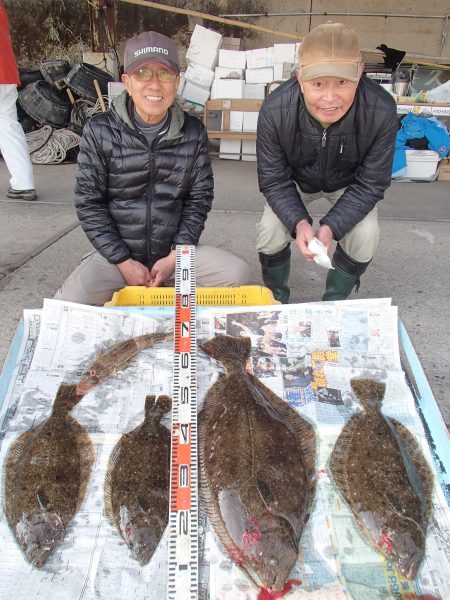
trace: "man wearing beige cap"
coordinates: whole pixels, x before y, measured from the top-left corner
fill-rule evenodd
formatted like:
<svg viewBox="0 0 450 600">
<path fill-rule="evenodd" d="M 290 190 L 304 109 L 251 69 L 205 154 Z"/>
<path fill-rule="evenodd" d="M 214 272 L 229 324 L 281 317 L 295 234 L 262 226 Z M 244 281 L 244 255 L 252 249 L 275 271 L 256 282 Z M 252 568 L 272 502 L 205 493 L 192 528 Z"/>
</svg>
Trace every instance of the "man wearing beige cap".
<svg viewBox="0 0 450 600">
<path fill-rule="evenodd" d="M 151 31 L 142 33 L 128 40 L 125 45 L 123 82 L 127 90 L 114 99 L 109 111 L 94 117 L 86 124 L 80 144 L 75 187 L 75 203 L 80 223 L 94 249 L 66 280 L 56 295 L 58 299 L 96 305 L 107 303 L 115 291 L 127 285 L 157 287 L 173 281 L 177 245 L 197 245 L 213 200 L 213 174 L 207 150 L 206 129 L 200 120 L 184 112 L 175 101 L 180 69 L 176 45 L 172 40 L 156 32 Z M 242 285 L 248 283 L 250 272 L 245 262 L 225 251 L 208 246 L 199 245 L 196 254 L 197 285 L 204 287 Z"/>
<path fill-rule="evenodd" d="M 347 298 L 370 263 L 378 245 L 379 231 L 376 205 L 382 198 L 391 181 L 391 170 L 397 126 L 396 105 L 391 95 L 375 82 L 363 75 L 363 65 L 356 33 L 346 25 L 328 22 L 313 29 L 305 38 L 299 49 L 299 68 L 296 74 L 267 97 L 259 114 L 257 136 L 258 179 L 260 189 L 267 201 L 257 232 L 257 244 L 264 282 L 282 302 L 289 302 L 290 245 L 292 241 L 307 261 L 314 260 L 314 253 L 307 247 L 315 237 L 330 251 L 333 240 L 338 242 L 331 261 L 334 268 L 328 271 L 324 300 L 338 300 Z M 312 200 L 326 198 L 331 206 L 315 230 L 306 207 Z"/>
</svg>

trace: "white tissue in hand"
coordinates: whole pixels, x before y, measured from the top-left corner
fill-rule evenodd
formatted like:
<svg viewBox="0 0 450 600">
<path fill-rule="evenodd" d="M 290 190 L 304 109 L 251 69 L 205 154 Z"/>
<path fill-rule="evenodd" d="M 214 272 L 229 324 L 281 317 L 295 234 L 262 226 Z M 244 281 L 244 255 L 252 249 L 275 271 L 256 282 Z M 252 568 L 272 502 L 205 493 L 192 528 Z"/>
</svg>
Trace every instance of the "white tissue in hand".
<svg viewBox="0 0 450 600">
<path fill-rule="evenodd" d="M 313 238 L 308 245 L 308 250 L 314 254 L 313 260 L 319 265 L 327 269 L 334 269 L 334 268 L 328 255 L 325 245 L 321 241 L 316 238 Z"/>
</svg>

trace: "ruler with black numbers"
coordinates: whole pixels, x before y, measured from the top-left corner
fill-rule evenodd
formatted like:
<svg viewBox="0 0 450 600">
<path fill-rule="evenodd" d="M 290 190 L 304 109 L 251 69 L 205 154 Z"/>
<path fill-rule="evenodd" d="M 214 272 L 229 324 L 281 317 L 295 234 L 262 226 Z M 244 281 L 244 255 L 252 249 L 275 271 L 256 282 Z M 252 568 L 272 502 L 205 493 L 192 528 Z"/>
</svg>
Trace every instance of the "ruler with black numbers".
<svg viewBox="0 0 450 600">
<path fill-rule="evenodd" d="M 172 412 L 172 432 L 169 525 L 168 570 L 167 600 L 196 600 L 198 596 L 198 484 L 197 439 L 197 392 L 196 361 L 196 292 L 195 269 L 195 246 L 185 245 L 176 247 L 174 357 Z"/>
</svg>

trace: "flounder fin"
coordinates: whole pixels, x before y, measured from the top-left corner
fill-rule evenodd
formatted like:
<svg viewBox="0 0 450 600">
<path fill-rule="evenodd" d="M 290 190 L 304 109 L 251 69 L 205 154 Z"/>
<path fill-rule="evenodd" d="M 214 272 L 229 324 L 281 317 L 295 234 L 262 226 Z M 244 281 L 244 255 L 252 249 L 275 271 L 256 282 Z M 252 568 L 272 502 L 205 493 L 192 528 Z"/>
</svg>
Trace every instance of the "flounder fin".
<svg viewBox="0 0 450 600">
<path fill-rule="evenodd" d="M 52 415 L 59 414 L 64 414 L 69 412 L 76 406 L 83 396 L 84 395 L 77 392 L 77 384 L 61 384 L 58 389 L 57 394 L 54 401 L 52 411 Z"/>
<path fill-rule="evenodd" d="M 430 515 L 432 510 L 432 501 L 434 481 L 434 474 L 428 462 L 423 454 L 419 444 L 411 432 L 401 423 L 394 419 L 390 419 L 391 423 L 396 429 L 406 447 L 407 452 L 413 466 L 419 477 L 422 489 L 420 494 L 425 504 L 426 514 L 427 520 Z"/>
<path fill-rule="evenodd" d="M 221 335 L 217 336 L 203 343 L 199 344 L 200 348 L 209 356 L 223 365 L 227 371 L 237 367 L 240 368 L 245 368 L 245 365 L 250 355 L 251 349 L 251 340 L 247 337 L 237 337 Z"/>
<path fill-rule="evenodd" d="M 292 408 L 290 407 L 288 403 L 279 397 L 255 377 L 249 374 L 252 384 L 256 386 L 270 401 L 280 414 L 291 426 L 294 430 L 298 442 L 302 451 L 302 457 L 308 483 L 308 491 L 307 502 L 305 508 L 307 515 L 303 523 L 303 526 L 307 522 L 313 506 L 315 496 L 316 482 L 316 438 L 314 426 L 307 421 Z M 274 514 L 281 514 L 286 500 L 285 490 L 280 489 L 274 480 L 270 494 L 271 500 L 262 493 L 263 487 L 260 488 L 260 492 L 269 509 L 272 503 L 277 507 L 273 510 Z M 295 532 L 297 530 L 296 523 L 290 523 Z M 268 484 L 267 475 L 265 473 L 265 483 Z"/>
<path fill-rule="evenodd" d="M 362 412 L 352 416 L 346 424 L 337 439 L 329 460 L 329 468 L 333 479 L 338 489 L 346 501 L 351 497 L 351 491 L 348 482 L 346 467 L 351 457 L 351 447 L 355 431 L 357 431 L 359 424 L 365 417 L 364 413 Z"/>
<path fill-rule="evenodd" d="M 355 378 L 350 380 L 350 384 L 352 389 L 361 405 L 367 410 L 373 409 L 377 410 L 381 410 L 381 407 L 385 393 L 386 385 L 385 383 L 376 380 L 363 378 Z"/>
<path fill-rule="evenodd" d="M 166 341 L 173 341 L 174 337 L 174 332 L 154 332 L 156 333 L 147 334 L 134 338 L 133 339 L 137 349 L 140 350 L 158 343 Z"/>
<path fill-rule="evenodd" d="M 104 503 L 106 515 L 111 524 L 117 526 L 120 531 L 119 525 L 116 521 L 113 508 L 112 497 L 114 478 L 114 474 L 116 466 L 122 451 L 124 440 L 124 436 L 122 436 L 115 446 L 109 458 L 104 481 Z"/>
<path fill-rule="evenodd" d="M 94 447 L 90 438 L 86 431 L 83 428 L 73 417 L 68 417 L 68 424 L 72 431 L 74 432 L 78 451 L 80 459 L 80 484 L 77 502 L 76 509 L 78 511 L 85 497 L 92 470 L 95 459 L 95 452 Z"/>
<path fill-rule="evenodd" d="M 11 528 L 14 528 L 15 522 L 14 514 L 15 512 L 15 500 L 16 478 L 20 469 L 19 464 L 28 448 L 29 444 L 34 439 L 34 431 L 30 430 L 23 433 L 11 444 L 6 457 L 4 465 L 4 505 L 6 517 Z"/>
</svg>

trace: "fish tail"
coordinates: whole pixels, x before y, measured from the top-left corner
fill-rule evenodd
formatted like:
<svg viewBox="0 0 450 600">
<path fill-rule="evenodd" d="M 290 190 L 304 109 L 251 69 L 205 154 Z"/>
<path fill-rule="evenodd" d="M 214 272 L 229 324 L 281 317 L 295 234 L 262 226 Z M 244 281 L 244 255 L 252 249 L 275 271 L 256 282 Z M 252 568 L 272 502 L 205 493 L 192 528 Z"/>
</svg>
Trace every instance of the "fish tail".
<svg viewBox="0 0 450 600">
<path fill-rule="evenodd" d="M 237 337 L 221 335 L 217 336 L 205 342 L 200 344 L 201 349 L 208 355 L 215 360 L 221 363 L 227 371 L 234 369 L 244 367 L 250 355 L 251 349 L 251 340 L 247 337 Z"/>
<path fill-rule="evenodd" d="M 77 384 L 60 384 L 57 393 L 53 406 L 52 414 L 59 413 L 65 414 L 69 412 L 76 406 L 83 396 L 83 394 L 78 393 Z"/>
<path fill-rule="evenodd" d="M 169 396 L 165 395 L 160 395 L 157 399 L 155 395 L 147 395 L 145 402 L 145 419 L 154 419 L 156 418 L 161 419 L 171 408 L 172 404 L 172 400 Z"/>
<path fill-rule="evenodd" d="M 350 381 L 351 387 L 361 405 L 366 409 L 372 409 L 381 410 L 381 407 L 385 392 L 386 384 L 380 381 L 369 379 L 365 379 L 351 379 Z"/>
</svg>

